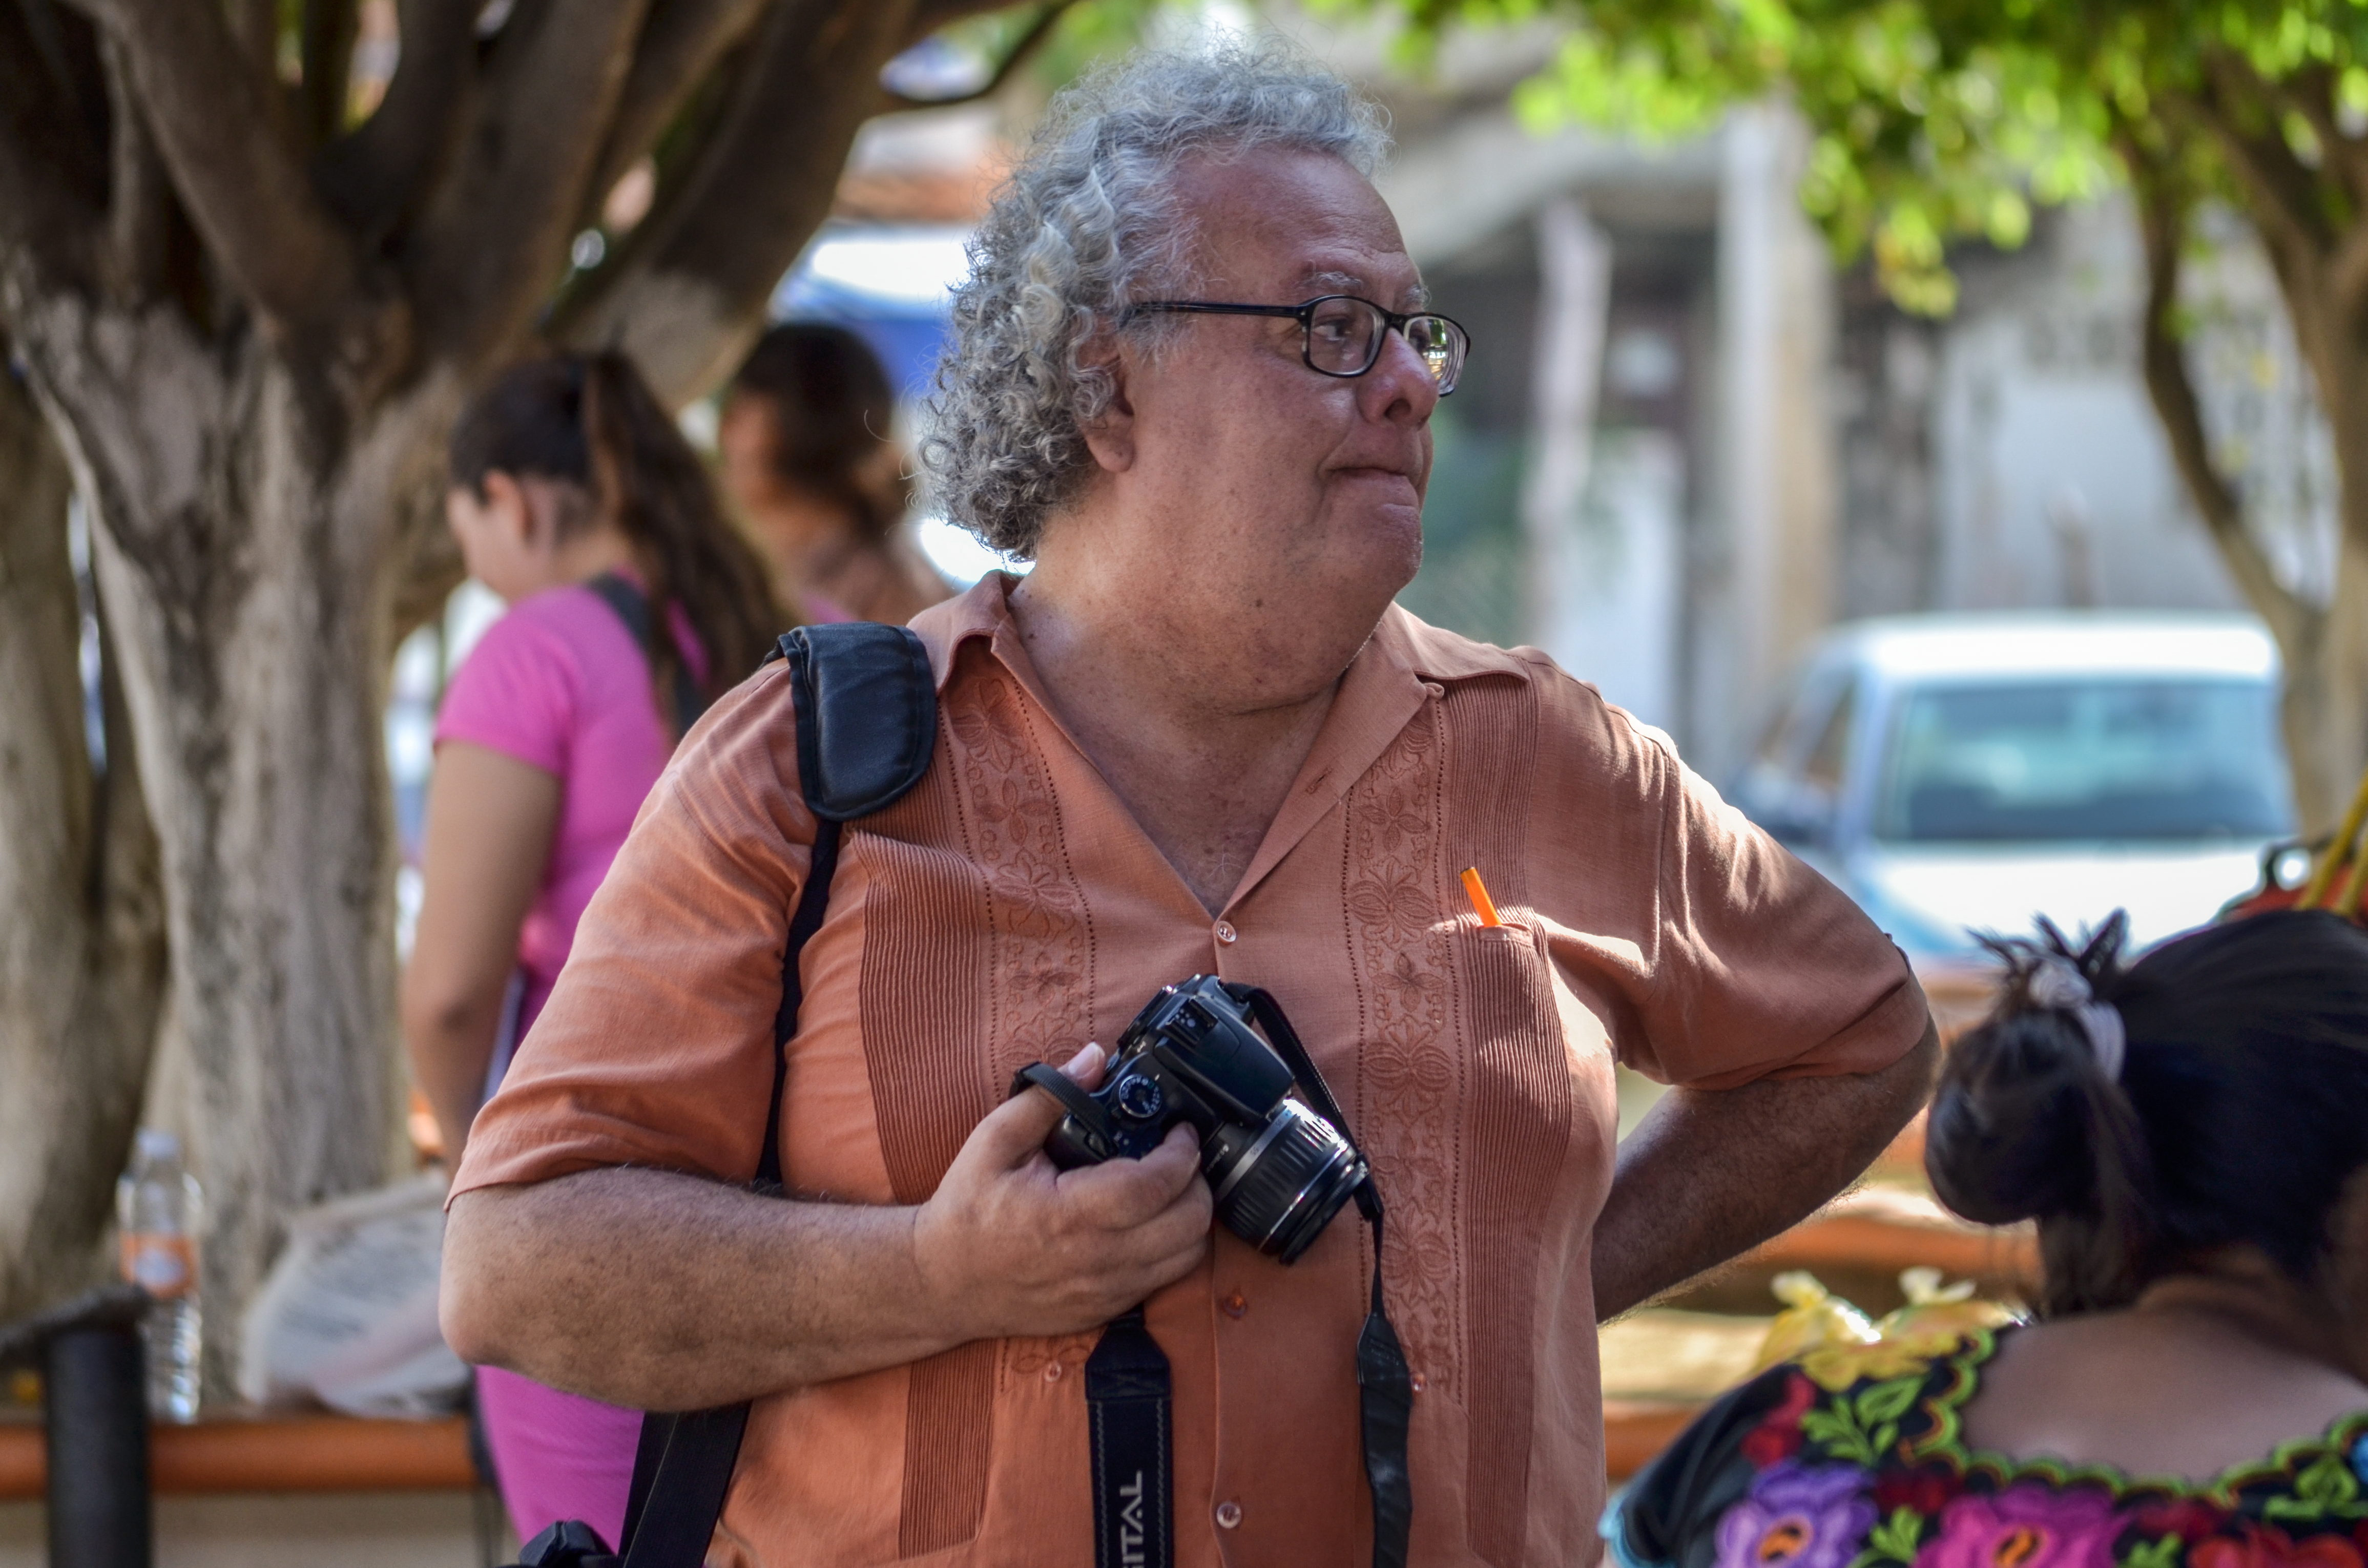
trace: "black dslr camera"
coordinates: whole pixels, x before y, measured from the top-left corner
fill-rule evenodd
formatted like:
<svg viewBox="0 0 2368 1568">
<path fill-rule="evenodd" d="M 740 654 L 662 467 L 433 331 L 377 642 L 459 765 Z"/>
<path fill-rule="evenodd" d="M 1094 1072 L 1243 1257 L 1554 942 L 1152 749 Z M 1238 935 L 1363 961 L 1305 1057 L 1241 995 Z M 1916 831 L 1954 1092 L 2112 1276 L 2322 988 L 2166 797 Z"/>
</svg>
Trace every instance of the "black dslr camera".
<svg viewBox="0 0 2368 1568">
<path fill-rule="evenodd" d="M 1212 1188 L 1217 1219 L 1240 1238 L 1288 1265 L 1299 1257 L 1367 1178 L 1367 1164 L 1338 1129 L 1289 1096 L 1298 1079 L 1281 1055 L 1252 1028 L 1253 1018 L 1305 1060 L 1288 1022 L 1267 993 L 1205 975 L 1162 988 L 1121 1035 L 1100 1089 L 1088 1093 L 1042 1062 L 1020 1071 L 1013 1092 L 1033 1084 L 1054 1095 L 1070 1111 L 1047 1138 L 1046 1152 L 1064 1169 L 1148 1154 L 1178 1122 L 1190 1122 L 1201 1139 L 1201 1167 Z"/>
</svg>

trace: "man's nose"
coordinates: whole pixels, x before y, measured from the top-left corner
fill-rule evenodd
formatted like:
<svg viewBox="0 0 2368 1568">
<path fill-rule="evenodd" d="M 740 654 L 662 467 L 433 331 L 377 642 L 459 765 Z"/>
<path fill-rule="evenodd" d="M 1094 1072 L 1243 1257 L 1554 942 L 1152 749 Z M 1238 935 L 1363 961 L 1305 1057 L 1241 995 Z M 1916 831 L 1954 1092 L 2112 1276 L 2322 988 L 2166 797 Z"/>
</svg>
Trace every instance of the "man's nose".
<svg viewBox="0 0 2368 1568">
<path fill-rule="evenodd" d="M 1440 397 L 1438 383 L 1423 356 L 1415 349 L 1402 330 L 1389 329 L 1384 332 L 1381 352 L 1373 367 L 1360 381 L 1360 400 L 1368 417 L 1419 426 L 1429 418 Z"/>
</svg>

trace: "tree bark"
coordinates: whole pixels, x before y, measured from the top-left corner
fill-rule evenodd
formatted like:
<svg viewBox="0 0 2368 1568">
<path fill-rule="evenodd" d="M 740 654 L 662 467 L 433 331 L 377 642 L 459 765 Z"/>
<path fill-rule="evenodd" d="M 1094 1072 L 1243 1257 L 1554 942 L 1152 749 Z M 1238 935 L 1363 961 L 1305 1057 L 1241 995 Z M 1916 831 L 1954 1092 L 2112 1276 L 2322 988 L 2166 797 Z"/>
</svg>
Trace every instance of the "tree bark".
<svg viewBox="0 0 2368 1568">
<path fill-rule="evenodd" d="M 2280 715 L 2299 822 L 2306 837 L 2333 829 L 2368 767 L 2368 352 L 2314 337 L 2315 326 L 2343 318 L 2326 268 L 2314 265 L 2260 215 L 2287 309 L 2305 349 L 2320 400 L 2330 417 L 2340 479 L 2339 550 L 2330 600 L 2317 604 L 2279 581 L 2269 558 L 2247 527 L 2240 490 L 2215 462 L 2177 323 L 2190 197 L 2162 161 L 2132 143 L 2123 148 L 2134 176 L 2148 276 L 2141 337 L 2144 377 L 2186 492 L 2240 592 L 2266 625 L 2279 646 L 2283 668 Z"/>
<path fill-rule="evenodd" d="M 195 1085 L 193 1161 L 210 1199 L 201 1281 L 215 1312 L 205 1352 L 209 1391 L 228 1389 L 238 1315 L 277 1253 L 290 1210 L 386 1180 L 402 1137 L 393 999 L 392 808 L 381 735 L 403 499 L 426 486 L 460 396 L 452 376 L 432 376 L 354 424 L 325 379 L 290 363 L 256 334 L 229 352 L 200 342 L 176 315 L 85 312 L 71 298 L 51 301 L 23 341 L 64 434 L 92 518 L 97 580 L 117 619 L 123 682 L 161 847 L 175 1015 L 188 1041 Z"/>
<path fill-rule="evenodd" d="M 105 770 L 92 767 L 80 660 L 83 612 L 68 553 L 69 470 L 30 399 L 10 376 L 0 372 L 0 907 L 18 913 L 0 924 L 0 1322 L 53 1304 L 107 1270 L 101 1249 L 115 1177 L 124 1165 L 140 1107 L 165 984 L 165 951 L 155 842 L 145 810 L 119 687 L 104 683 Z"/>
<path fill-rule="evenodd" d="M 490 38 L 469 0 L 406 4 L 404 58 L 377 121 L 302 158 L 269 109 L 279 87 L 219 11 L 167 0 L 74 0 L 102 23 L 119 79 L 114 112 L 142 118 L 116 162 L 154 176 L 108 184 L 67 156 L 89 130 L 15 50 L 1 49 L 0 111 L 0 311 L 91 519 L 95 565 L 154 826 L 174 1028 L 188 1046 L 193 1161 L 210 1198 L 203 1261 L 209 1392 L 227 1387 L 237 1324 L 297 1208 L 384 1180 L 402 1144 L 393 999 L 393 830 L 381 722 L 394 632 L 427 615 L 458 565 L 439 536 L 444 438 L 472 385 L 535 341 L 625 342 L 673 399 L 695 395 L 756 331 L 772 286 L 822 216 L 857 126 L 882 106 L 878 70 L 921 26 L 913 0 L 717 4 L 723 33 L 746 25 L 764 72 L 733 75 L 728 110 L 684 154 L 688 175 L 629 246 L 638 259 L 564 321 L 542 311 L 600 159 L 640 155 L 609 132 L 625 101 L 648 0 L 524 0 Z M 34 705 L 17 724 L 17 680 L 0 695 L 0 722 L 62 773 L 47 812 L 73 844 L 79 706 Z M 202 290 L 166 293 L 143 218 L 109 207 L 162 180 Z M 110 1177 L 129 1131 L 60 1101 L 49 1113 Z M 16 869 L 32 852 L 0 845 L 0 927 L 57 903 Z M 0 1107 L 0 1211 L 18 1181 L 86 1193 L 91 1182 L 16 1173 L 11 1101 Z M 17 974 L 43 971 L 0 952 L 0 1028 Z M 950 20 L 994 0 L 942 0 L 928 16 Z M 19 1244 L 0 1215 L 0 1257 L 16 1268 Z M 645 72 L 640 85 L 662 103 L 683 96 Z M 17 10 L 0 0 L 0 46 Z"/>
</svg>

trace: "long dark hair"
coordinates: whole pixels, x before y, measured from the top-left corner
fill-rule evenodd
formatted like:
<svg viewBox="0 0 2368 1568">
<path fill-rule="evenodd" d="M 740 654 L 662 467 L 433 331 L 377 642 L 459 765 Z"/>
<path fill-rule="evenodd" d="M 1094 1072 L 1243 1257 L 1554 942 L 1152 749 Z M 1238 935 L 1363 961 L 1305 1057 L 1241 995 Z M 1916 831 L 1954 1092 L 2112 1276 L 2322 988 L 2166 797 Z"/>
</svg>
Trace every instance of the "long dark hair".
<svg viewBox="0 0 2368 1568">
<path fill-rule="evenodd" d="M 2046 1316 L 2125 1305 L 2146 1285 L 2223 1246 L 2252 1244 L 2298 1284 L 2321 1282 L 2333 1239 L 2329 1225 L 2352 1177 L 2368 1165 L 2368 932 L 2330 913 L 2288 911 L 2254 916 L 2181 937 L 2123 968 L 2122 919 L 2077 946 L 2044 925 L 2040 941 L 1992 942 L 2008 964 L 2007 991 L 1994 1014 L 1952 1046 L 1930 1114 L 1926 1161 L 1936 1192 L 1952 1210 L 1981 1223 L 2038 1219 L 2045 1284 L 2035 1305 Z M 2075 1003 L 2082 990 L 2116 1014 L 2123 1047 L 2112 1050 L 2112 1017 L 2085 1024 Z"/>
<path fill-rule="evenodd" d="M 597 516 L 613 517 L 645 563 L 651 613 L 645 653 L 657 693 L 672 693 L 682 657 L 669 631 L 671 605 L 680 603 L 707 658 L 703 695 L 712 699 L 754 670 L 791 619 L 774 604 L 765 566 L 752 546 L 724 519 L 701 461 L 626 356 L 613 352 L 552 354 L 507 369 L 472 402 L 456 425 L 449 445 L 451 480 L 483 497 L 485 476 L 493 472 L 564 482 L 583 488 L 591 504 L 584 515 L 561 517 L 563 533 L 586 528 Z M 671 728 L 672 702 L 661 699 L 658 708 Z"/>
<path fill-rule="evenodd" d="M 853 534 L 863 544 L 878 545 L 903 517 L 909 499 L 905 484 L 886 460 L 895 403 L 888 375 L 873 350 L 851 330 L 823 323 L 793 322 L 772 326 L 757 342 L 730 384 L 733 395 L 759 397 L 769 404 L 773 469 L 779 479 L 843 508 L 853 520 Z"/>
</svg>

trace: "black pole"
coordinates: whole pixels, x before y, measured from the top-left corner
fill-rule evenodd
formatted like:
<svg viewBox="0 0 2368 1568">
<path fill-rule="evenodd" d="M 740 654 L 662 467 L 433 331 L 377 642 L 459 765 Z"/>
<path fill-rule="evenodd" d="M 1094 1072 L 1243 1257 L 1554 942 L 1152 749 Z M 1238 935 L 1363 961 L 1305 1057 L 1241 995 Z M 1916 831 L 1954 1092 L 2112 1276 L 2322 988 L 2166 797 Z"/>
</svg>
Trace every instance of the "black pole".
<svg viewBox="0 0 2368 1568">
<path fill-rule="evenodd" d="M 46 1423 L 48 1546 L 50 1568 L 153 1568 L 154 1546 L 143 1351 L 136 1326 L 117 1321 L 76 1325 L 52 1334 L 45 1346 L 43 1381 Z"/>
</svg>

